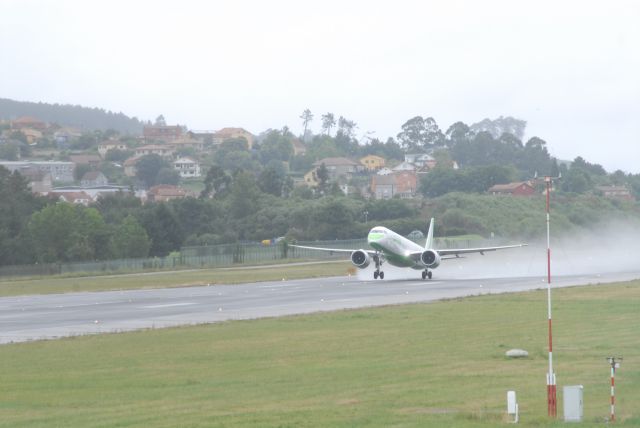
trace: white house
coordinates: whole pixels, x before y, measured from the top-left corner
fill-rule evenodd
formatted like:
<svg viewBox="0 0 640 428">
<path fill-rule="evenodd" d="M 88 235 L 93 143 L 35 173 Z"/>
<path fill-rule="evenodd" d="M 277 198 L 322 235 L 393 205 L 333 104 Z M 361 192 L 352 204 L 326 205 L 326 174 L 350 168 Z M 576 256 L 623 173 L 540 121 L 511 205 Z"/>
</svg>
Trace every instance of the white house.
<svg viewBox="0 0 640 428">
<path fill-rule="evenodd" d="M 200 166 L 198 162 L 191 158 L 187 157 L 182 157 L 173 162 L 174 169 L 179 173 L 182 178 L 193 178 L 201 176 Z"/>
</svg>

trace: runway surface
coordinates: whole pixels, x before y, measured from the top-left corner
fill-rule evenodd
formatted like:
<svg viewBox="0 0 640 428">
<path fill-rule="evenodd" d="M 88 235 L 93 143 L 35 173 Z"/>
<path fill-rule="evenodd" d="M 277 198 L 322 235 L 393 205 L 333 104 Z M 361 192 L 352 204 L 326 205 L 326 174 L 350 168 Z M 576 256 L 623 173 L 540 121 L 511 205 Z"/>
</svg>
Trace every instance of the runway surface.
<svg viewBox="0 0 640 428">
<path fill-rule="evenodd" d="M 546 287 L 545 277 L 531 277 L 467 279 L 401 280 L 361 280 L 355 277 L 338 277 L 231 285 L 224 285 L 145 290 L 45 295 L 0 298 L 0 343 L 6 343 L 58 338 L 68 336 L 133 330 L 287 315 L 405 303 L 434 301 L 449 298 L 495 293 L 515 292 Z M 640 278 L 640 271 L 594 275 L 577 275 L 554 277 L 553 287 L 614 282 Z"/>
</svg>

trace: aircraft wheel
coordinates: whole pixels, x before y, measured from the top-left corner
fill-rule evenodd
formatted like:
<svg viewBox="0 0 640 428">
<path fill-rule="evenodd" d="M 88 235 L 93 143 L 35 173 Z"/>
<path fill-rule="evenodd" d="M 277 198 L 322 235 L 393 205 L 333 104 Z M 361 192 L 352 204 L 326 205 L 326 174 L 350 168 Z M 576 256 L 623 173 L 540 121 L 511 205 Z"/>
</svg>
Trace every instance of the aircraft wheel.
<svg viewBox="0 0 640 428">
<path fill-rule="evenodd" d="M 424 270 L 422 273 L 422 279 L 424 280 L 426 278 L 427 274 L 426 270 L 425 272 Z"/>
<path fill-rule="evenodd" d="M 432 279 L 432 273 L 430 270 L 427 274 L 428 278 L 431 279 Z"/>
<path fill-rule="evenodd" d="M 384 279 L 384 272 L 381 271 L 379 275 L 380 279 Z"/>
<path fill-rule="evenodd" d="M 374 277 L 374 279 L 378 279 L 378 275 L 379 275 L 378 271 L 374 271 L 373 275 Z"/>
</svg>

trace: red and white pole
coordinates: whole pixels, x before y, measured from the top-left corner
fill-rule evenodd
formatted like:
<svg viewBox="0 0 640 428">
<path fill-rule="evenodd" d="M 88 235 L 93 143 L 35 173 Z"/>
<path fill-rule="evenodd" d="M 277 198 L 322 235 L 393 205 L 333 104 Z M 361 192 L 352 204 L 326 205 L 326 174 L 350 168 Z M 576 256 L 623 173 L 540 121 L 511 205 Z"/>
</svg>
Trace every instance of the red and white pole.
<svg viewBox="0 0 640 428">
<path fill-rule="evenodd" d="M 610 412 L 610 421 L 613 422 L 615 421 L 615 371 L 620 365 L 620 361 L 622 361 L 622 357 L 616 357 L 610 356 L 612 357 L 606 357 L 611 367 L 611 399 L 610 403 L 611 407 Z"/>
<path fill-rule="evenodd" d="M 553 363 L 552 328 L 551 297 L 551 260 L 550 237 L 550 194 L 552 181 L 552 177 L 545 177 L 546 187 L 546 215 L 547 237 L 547 278 L 548 282 L 547 291 L 548 315 L 548 328 L 549 350 L 548 356 L 549 368 L 547 376 L 548 410 L 548 416 L 556 418 L 557 414 L 556 383 L 555 373 L 553 371 Z"/>
<path fill-rule="evenodd" d="M 613 423 L 615 420 L 615 364 L 611 364 L 611 419 L 610 419 Z"/>
</svg>

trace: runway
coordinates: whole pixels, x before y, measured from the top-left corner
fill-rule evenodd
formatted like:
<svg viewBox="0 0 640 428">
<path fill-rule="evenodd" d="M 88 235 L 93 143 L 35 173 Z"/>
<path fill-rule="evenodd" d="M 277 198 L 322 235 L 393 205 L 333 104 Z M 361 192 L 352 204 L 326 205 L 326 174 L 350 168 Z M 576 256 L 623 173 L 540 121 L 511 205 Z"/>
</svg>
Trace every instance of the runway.
<svg viewBox="0 0 640 428">
<path fill-rule="evenodd" d="M 546 288 L 545 277 L 528 277 L 467 279 L 449 279 L 445 277 L 428 281 L 408 279 L 402 280 L 362 280 L 355 277 L 341 277 L 256 283 L 237 285 L 223 285 L 159 289 L 29 296 L 0 298 L 0 344 L 58 338 L 76 335 L 129 331 L 138 329 L 155 328 L 289 315 L 396 304 L 433 301 L 468 296 L 521 291 Z M 553 281 L 553 288 L 576 285 L 615 282 L 640 278 L 640 271 L 594 275 L 556 276 Z"/>
</svg>

